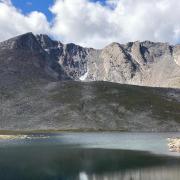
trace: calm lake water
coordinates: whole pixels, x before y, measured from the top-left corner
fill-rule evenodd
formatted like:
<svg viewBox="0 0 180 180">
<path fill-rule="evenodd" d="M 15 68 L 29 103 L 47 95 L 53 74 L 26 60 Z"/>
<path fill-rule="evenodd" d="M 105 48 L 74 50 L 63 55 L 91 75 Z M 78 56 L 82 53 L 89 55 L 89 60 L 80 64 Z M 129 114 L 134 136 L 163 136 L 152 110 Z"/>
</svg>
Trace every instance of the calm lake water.
<svg viewBox="0 0 180 180">
<path fill-rule="evenodd" d="M 0 180 L 52 180 L 131 180 L 180 180 L 180 154 L 169 152 L 166 139 L 169 137 L 180 137 L 180 133 L 111 133 L 63 133 L 59 134 L 44 135 L 41 137 L 37 134 L 31 135 L 32 139 L 16 140 L 0 140 Z"/>
</svg>

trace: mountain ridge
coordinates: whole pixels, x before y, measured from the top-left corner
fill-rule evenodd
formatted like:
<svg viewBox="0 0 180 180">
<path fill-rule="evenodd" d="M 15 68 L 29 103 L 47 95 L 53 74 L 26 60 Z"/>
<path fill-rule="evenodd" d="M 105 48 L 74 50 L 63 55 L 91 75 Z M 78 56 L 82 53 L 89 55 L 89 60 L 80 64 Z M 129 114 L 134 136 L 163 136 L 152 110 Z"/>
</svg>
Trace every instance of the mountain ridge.
<svg viewBox="0 0 180 180">
<path fill-rule="evenodd" d="M 171 87 L 180 88 L 180 76 L 179 55 L 176 53 L 179 53 L 179 45 L 173 46 L 166 43 L 155 43 L 150 41 L 146 41 L 142 42 L 137 41 L 135 42 L 130 42 L 124 45 L 116 42 L 110 44 L 106 46 L 102 49 L 84 48 L 80 46 L 73 44 L 67 44 L 62 51 L 62 54 L 59 54 L 57 58 L 58 58 L 61 65 L 64 65 L 65 69 L 72 74 L 75 73 L 75 76 L 72 76 L 73 79 L 81 79 L 81 76 L 87 75 L 84 80 L 88 81 L 99 80 L 114 82 L 125 84 L 143 85 L 148 86 L 167 87 Z M 155 82 L 151 82 L 152 74 L 153 72 L 148 73 L 150 68 L 156 75 L 163 74 L 160 78 L 159 76 L 159 81 L 155 83 L 156 77 L 153 77 Z M 159 63 L 159 59 L 155 58 L 160 56 L 164 53 L 165 54 L 163 57 L 166 61 Z M 156 64 L 158 65 L 152 68 L 151 68 L 152 64 Z M 171 75 L 170 77 L 163 77 L 170 73 Z M 163 68 L 165 62 L 168 67 Z M 149 51 L 150 48 L 153 48 L 151 54 Z M 167 81 L 162 83 L 163 78 Z M 75 67 L 75 63 L 77 63 L 78 68 Z M 169 72 L 162 74 L 165 70 Z M 41 35 L 42 40 L 45 35 Z M 171 68 L 170 72 L 167 68 Z M 158 50 L 155 49 L 160 47 L 160 49 Z M 60 46 L 63 46 L 62 42 Z M 69 49 L 71 50 L 69 53 Z M 169 79 L 168 83 L 167 79 Z"/>
<path fill-rule="evenodd" d="M 41 53 L 48 57 L 52 74 L 56 74 L 57 79 L 64 80 L 70 79 L 79 81 L 105 81 L 114 82 L 122 84 L 128 84 L 144 86 L 165 87 L 180 88 L 180 45 L 170 45 L 166 43 L 146 41 L 141 42 L 137 41 L 124 44 L 114 42 L 106 46 L 102 49 L 87 48 L 74 44 L 75 43 L 64 44 L 59 41 L 53 40 L 47 35 L 41 34 L 36 36 L 32 33 L 27 33 L 16 37 L 0 43 L 0 49 L 17 49 L 17 48 Z"/>
</svg>

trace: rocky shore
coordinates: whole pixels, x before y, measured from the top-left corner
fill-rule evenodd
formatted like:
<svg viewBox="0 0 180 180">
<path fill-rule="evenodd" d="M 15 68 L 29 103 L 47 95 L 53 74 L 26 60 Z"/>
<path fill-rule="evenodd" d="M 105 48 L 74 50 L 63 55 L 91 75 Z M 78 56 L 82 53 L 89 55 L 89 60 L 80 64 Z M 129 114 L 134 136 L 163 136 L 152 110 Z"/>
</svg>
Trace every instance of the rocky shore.
<svg viewBox="0 0 180 180">
<path fill-rule="evenodd" d="M 29 137 L 26 135 L 0 135 L 0 140 L 10 140 L 21 139 L 25 139 Z"/>
<path fill-rule="evenodd" d="M 168 138 L 168 143 L 169 141 L 168 146 L 170 151 L 175 152 L 179 152 L 180 154 L 180 138 Z"/>
<path fill-rule="evenodd" d="M 21 135 L 0 135 L 0 140 L 16 140 L 31 139 L 38 139 L 36 138 L 45 139 L 51 137 L 47 135 L 36 134 L 38 135 L 25 135 L 19 134 Z"/>
</svg>

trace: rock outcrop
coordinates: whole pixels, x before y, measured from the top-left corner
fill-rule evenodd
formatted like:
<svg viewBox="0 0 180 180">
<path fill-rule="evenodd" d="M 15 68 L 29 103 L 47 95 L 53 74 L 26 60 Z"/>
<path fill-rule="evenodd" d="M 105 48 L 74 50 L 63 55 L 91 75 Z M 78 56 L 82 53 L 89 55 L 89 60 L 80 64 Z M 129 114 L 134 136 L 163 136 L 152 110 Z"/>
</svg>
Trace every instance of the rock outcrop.
<svg viewBox="0 0 180 180">
<path fill-rule="evenodd" d="M 169 144 L 168 142 L 169 149 L 170 151 L 175 152 L 179 152 L 180 154 L 180 138 L 168 138 Z"/>
</svg>

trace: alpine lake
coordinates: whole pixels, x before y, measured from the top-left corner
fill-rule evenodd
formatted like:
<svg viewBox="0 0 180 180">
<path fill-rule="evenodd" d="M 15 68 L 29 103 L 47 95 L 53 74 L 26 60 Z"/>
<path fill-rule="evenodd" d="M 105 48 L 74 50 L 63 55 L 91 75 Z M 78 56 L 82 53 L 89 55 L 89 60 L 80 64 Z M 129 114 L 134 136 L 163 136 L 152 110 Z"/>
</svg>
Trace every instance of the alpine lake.
<svg viewBox="0 0 180 180">
<path fill-rule="evenodd" d="M 179 137 L 180 133 L 147 133 L 103 132 L 63 132 L 57 133 L 30 133 L 25 136 L 20 135 L 18 138 L 0 138 L 0 180 L 180 180 L 180 153 L 170 152 L 167 145 L 167 137 Z"/>
</svg>

